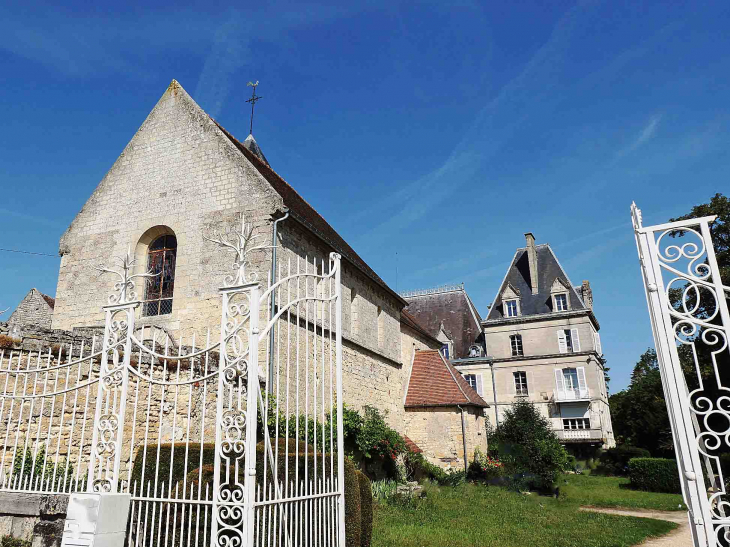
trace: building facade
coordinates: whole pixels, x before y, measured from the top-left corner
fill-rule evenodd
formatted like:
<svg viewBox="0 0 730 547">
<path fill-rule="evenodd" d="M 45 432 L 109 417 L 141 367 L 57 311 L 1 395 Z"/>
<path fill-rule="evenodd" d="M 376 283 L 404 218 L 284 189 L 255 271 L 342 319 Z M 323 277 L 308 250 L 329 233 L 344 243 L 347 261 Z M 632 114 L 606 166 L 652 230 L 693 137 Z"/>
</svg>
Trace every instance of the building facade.
<svg viewBox="0 0 730 547">
<path fill-rule="evenodd" d="M 459 360 L 454 363 L 469 382 L 480 386 L 485 399 L 493 403 L 490 417 L 496 427 L 505 410 L 520 399 L 533 402 L 550 422 L 559 439 L 568 446 L 585 445 L 607 447 L 615 446 L 610 414 L 598 322 L 593 312 L 593 293 L 587 280 L 577 287 L 573 285 L 548 244 L 536 245 L 534 235 L 527 233 L 525 247 L 517 250 L 485 320 L 482 325 L 488 358 Z"/>
<path fill-rule="evenodd" d="M 115 280 L 99 276 L 99 266 L 115 266 L 114 261 L 128 253 L 134 258 L 134 274 L 152 273 L 153 277 L 137 279 L 137 298 L 141 301 L 135 320 L 136 328 L 158 329 L 172 340 L 219 338 L 221 302 L 218 290 L 230 273 L 234 257 L 214 241 L 238 237 L 244 219 L 250 226 L 253 245 L 270 247 L 251 254 L 245 268 L 266 287 L 272 278 L 279 279 L 297 271 L 326 272 L 331 252 L 342 255 L 343 396 L 346 404 L 358 410 L 371 405 L 384 413 L 389 424 L 403 434 L 407 434 L 405 402 L 412 367 L 417 351 L 440 348 L 441 343 L 414 319 L 401 313 L 407 302 L 388 286 L 317 211 L 273 169 L 251 134 L 242 143 L 203 111 L 174 79 L 63 235 L 59 247 L 61 258 L 54 312 L 43 320 L 56 332 L 84 333 L 103 326 L 104 307 Z M 319 326 L 309 318 L 293 327 L 309 333 Z M 262 322 L 268 318 L 269 309 L 262 309 Z M 276 244 L 276 265 L 270 248 Z M 274 364 L 261 354 L 259 362 Z M 276 345 L 290 342 L 278 339 Z"/>
</svg>

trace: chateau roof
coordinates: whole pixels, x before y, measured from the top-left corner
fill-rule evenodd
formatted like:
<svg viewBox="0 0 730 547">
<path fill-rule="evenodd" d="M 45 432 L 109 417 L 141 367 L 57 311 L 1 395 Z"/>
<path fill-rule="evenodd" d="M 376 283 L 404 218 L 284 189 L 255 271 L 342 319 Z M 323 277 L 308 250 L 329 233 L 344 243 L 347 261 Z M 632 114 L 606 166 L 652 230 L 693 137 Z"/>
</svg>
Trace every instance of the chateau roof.
<svg viewBox="0 0 730 547">
<path fill-rule="evenodd" d="M 256 149 L 260 152 L 259 148 L 252 136 L 250 138 L 249 147 L 239 141 L 215 120 L 210 118 L 223 133 L 245 156 L 283 199 L 284 203 L 289 209 L 290 215 L 328 244 L 346 260 L 397 299 L 404 307 L 408 303 L 387 285 L 334 229 L 294 188 L 272 169 L 261 152 L 261 157 L 251 150 L 254 144 Z"/>
<path fill-rule="evenodd" d="M 533 295 L 530 281 L 529 260 L 527 248 L 518 248 L 487 316 L 486 322 L 500 320 L 505 317 L 502 302 L 502 294 L 509 285 L 519 293 L 521 316 L 541 315 L 553 312 L 552 305 L 551 289 L 557 278 L 567 290 L 571 311 L 582 310 L 589 310 L 568 278 L 567 274 L 558 261 L 556 256 L 548 244 L 536 245 L 538 293 Z"/>
<path fill-rule="evenodd" d="M 468 357 L 469 347 L 474 344 L 481 333 L 481 319 L 477 311 L 462 285 L 418 291 L 405 292 L 400 295 L 408 302 L 407 311 L 427 330 L 432 337 L 437 337 L 443 322 L 445 334 L 453 341 L 453 353 L 450 357 L 459 359 Z"/>
<path fill-rule="evenodd" d="M 488 408 L 489 406 L 466 381 L 463 377 L 438 350 L 422 350 L 416 352 L 411 372 L 405 404 L 405 408 L 416 407 L 451 406 L 461 405 Z"/>
<path fill-rule="evenodd" d="M 423 326 L 405 309 L 403 309 L 400 316 L 401 320 L 401 324 L 405 325 L 416 331 L 422 335 L 426 337 L 435 344 L 442 344 L 439 340 L 430 334 L 427 329 Z"/>
</svg>

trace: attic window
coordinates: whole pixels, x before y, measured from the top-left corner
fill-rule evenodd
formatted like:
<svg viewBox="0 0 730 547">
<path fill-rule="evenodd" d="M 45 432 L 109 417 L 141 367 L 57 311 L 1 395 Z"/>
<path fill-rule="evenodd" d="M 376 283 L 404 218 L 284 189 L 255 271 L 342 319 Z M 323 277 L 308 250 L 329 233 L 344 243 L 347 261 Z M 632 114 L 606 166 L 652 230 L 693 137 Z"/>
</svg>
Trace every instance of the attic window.
<svg viewBox="0 0 730 547">
<path fill-rule="evenodd" d="M 506 300 L 504 304 L 505 313 L 506 317 L 516 317 L 519 315 L 518 310 L 518 304 L 517 300 Z"/>
<path fill-rule="evenodd" d="M 555 311 L 568 311 L 568 305 L 567 294 L 563 293 L 564 294 L 558 294 L 554 295 L 554 307 Z"/>
</svg>

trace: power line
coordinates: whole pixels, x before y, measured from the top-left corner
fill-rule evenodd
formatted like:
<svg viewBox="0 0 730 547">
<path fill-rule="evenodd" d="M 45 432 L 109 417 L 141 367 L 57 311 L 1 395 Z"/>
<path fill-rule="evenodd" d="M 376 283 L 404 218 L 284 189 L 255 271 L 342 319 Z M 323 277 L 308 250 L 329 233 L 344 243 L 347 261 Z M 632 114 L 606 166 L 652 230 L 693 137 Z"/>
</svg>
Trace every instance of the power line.
<svg viewBox="0 0 730 547">
<path fill-rule="evenodd" d="M 27 251 L 10 249 L 0 248 L 0 251 L 26 254 L 44 256 L 55 257 L 59 256 L 57 255 L 44 253 Z"/>
</svg>

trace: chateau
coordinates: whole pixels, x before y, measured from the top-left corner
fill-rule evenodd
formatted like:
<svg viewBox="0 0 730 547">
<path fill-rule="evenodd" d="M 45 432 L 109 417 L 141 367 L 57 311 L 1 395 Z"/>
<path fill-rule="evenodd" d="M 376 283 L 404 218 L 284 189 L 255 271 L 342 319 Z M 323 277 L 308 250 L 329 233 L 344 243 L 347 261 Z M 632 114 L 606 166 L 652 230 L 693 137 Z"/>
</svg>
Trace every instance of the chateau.
<svg viewBox="0 0 730 547">
<path fill-rule="evenodd" d="M 615 447 L 608 399 L 598 321 L 593 311 L 593 293 L 587 280 L 579 286 L 573 285 L 549 244 L 536 245 L 533 234 L 526 233 L 526 246 L 517 250 L 484 321 L 480 318 L 462 286 L 404 293 L 411 312 L 424 323 L 431 326 L 431 334 L 442 342 L 442 351 L 453 354 L 452 362 L 468 382 L 492 407 L 486 412 L 492 427 L 498 427 L 506 409 L 519 400 L 527 400 L 535 404 L 550 422 L 559 439 L 570 448 L 580 451 L 582 447 Z"/>
</svg>

